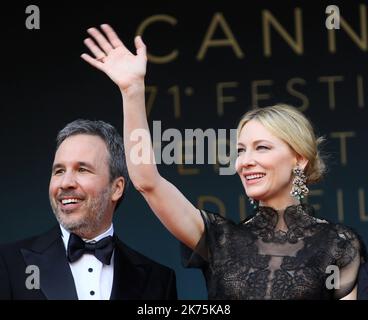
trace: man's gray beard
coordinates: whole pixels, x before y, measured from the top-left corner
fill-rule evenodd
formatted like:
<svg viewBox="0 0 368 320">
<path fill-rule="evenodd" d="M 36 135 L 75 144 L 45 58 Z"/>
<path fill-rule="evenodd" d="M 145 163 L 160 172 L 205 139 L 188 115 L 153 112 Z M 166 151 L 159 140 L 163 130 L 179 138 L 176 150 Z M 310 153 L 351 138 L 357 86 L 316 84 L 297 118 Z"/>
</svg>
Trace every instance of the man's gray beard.
<svg viewBox="0 0 368 320">
<path fill-rule="evenodd" d="M 79 235 L 95 233 L 99 228 L 102 220 L 103 220 L 107 207 L 108 207 L 111 193 L 111 188 L 108 186 L 100 196 L 96 198 L 92 198 L 89 207 L 88 214 L 80 219 L 76 221 L 67 222 L 67 219 L 64 219 L 63 214 L 59 214 L 58 207 L 53 205 L 53 201 L 50 201 L 53 211 L 57 220 L 62 227 L 70 232 L 75 233 Z"/>
</svg>

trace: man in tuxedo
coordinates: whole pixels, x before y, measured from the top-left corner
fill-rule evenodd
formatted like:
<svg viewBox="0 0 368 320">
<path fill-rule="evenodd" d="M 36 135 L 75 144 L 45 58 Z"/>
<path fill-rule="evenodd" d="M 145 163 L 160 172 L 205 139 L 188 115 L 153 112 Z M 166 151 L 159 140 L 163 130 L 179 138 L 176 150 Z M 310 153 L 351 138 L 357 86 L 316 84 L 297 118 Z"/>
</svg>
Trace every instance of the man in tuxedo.
<svg viewBox="0 0 368 320">
<path fill-rule="evenodd" d="M 358 300 L 368 300 L 368 262 L 365 263 L 365 264 L 361 266 L 359 273 L 358 288 Z"/>
<path fill-rule="evenodd" d="M 4 245 L 0 248 L 0 299 L 81 299 L 85 300 L 132 299 L 177 299 L 175 274 L 173 270 L 157 263 L 130 248 L 120 241 L 114 233 L 112 221 L 114 213 L 124 195 L 129 180 L 126 166 L 122 139 L 114 127 L 102 121 L 77 120 L 70 123 L 59 132 L 49 188 L 49 195 L 51 206 L 59 224 L 45 234 L 12 244 Z"/>
</svg>

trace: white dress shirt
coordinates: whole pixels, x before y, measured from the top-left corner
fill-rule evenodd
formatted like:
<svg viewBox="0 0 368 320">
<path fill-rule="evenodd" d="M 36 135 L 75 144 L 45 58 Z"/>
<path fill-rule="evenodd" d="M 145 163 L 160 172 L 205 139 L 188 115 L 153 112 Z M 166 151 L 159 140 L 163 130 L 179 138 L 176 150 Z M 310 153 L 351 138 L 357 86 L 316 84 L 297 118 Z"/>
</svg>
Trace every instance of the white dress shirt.
<svg viewBox="0 0 368 320">
<path fill-rule="evenodd" d="M 85 254 L 78 260 L 72 263 L 69 263 L 74 280 L 79 301 L 80 300 L 109 300 L 111 295 L 114 271 L 114 252 L 111 258 L 110 265 L 105 265 L 92 254 Z M 84 241 L 89 242 L 97 241 L 107 236 L 113 236 L 114 231 L 112 224 L 107 231 L 90 240 L 83 239 Z M 67 249 L 70 233 L 60 225 L 62 233 L 62 238 L 66 251 Z"/>
</svg>

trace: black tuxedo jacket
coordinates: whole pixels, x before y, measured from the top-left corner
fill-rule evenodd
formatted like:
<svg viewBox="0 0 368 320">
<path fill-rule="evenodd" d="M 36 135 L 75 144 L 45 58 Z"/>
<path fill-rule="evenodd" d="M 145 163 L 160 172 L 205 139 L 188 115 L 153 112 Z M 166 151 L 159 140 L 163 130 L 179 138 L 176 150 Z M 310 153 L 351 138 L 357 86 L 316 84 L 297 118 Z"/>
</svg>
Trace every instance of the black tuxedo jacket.
<svg viewBox="0 0 368 320">
<path fill-rule="evenodd" d="M 365 263 L 365 264 L 361 266 L 359 274 L 358 287 L 358 300 L 368 300 L 368 262 Z"/>
<path fill-rule="evenodd" d="M 78 299 L 73 277 L 66 256 L 65 248 L 62 240 L 60 227 L 56 226 L 47 233 L 12 244 L 0 246 L 0 299 L 45 300 L 71 300 Z M 110 300 L 156 300 L 177 299 L 175 274 L 173 270 L 157 263 L 128 247 L 118 239 L 114 255 L 114 275 L 111 296 Z M 25 272 L 28 265 L 34 265 L 39 268 L 40 282 L 40 289 L 27 289 L 26 280 L 31 274 Z"/>
</svg>

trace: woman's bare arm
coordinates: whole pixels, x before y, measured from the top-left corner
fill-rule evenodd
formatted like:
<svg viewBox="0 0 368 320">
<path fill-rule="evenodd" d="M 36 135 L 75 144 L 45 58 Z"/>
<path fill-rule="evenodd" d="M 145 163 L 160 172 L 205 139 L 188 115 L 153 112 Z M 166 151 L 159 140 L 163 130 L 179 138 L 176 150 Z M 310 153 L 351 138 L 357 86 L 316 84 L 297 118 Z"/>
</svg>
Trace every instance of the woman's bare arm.
<svg viewBox="0 0 368 320">
<path fill-rule="evenodd" d="M 124 120 L 124 142 L 127 165 L 130 177 L 134 186 L 144 197 L 155 214 L 170 232 L 179 240 L 193 249 L 198 242 L 204 231 L 204 224 L 199 212 L 178 189 L 159 174 L 154 159 L 154 154 L 147 120 L 145 104 L 145 88 L 144 79 L 146 72 L 147 57 L 145 45 L 140 37 L 135 38 L 136 55 L 130 52 L 109 25 L 101 25 L 102 33 L 96 28 L 87 29 L 90 36 L 84 42 L 95 57 L 83 53 L 82 58 L 90 64 L 108 75 L 119 88 L 122 95 Z M 148 155 L 146 161 L 138 161 L 136 149 L 141 143 L 145 149 L 141 150 Z M 141 141 L 133 141 L 134 134 L 147 137 Z"/>
</svg>

